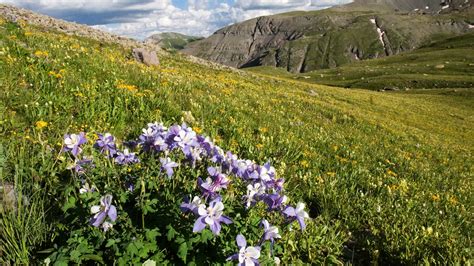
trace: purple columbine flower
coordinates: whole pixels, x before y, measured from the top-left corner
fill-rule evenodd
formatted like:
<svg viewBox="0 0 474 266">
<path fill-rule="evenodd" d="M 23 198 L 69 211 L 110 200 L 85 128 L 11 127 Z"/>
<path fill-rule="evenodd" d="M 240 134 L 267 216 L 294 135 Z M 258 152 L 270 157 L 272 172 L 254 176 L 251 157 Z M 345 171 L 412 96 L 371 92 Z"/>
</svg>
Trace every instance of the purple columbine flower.
<svg viewBox="0 0 474 266">
<path fill-rule="evenodd" d="M 246 202 L 246 208 L 248 208 L 256 203 L 257 200 L 260 200 L 261 196 L 265 193 L 265 187 L 260 183 L 254 183 L 256 184 L 251 184 L 247 185 L 247 195 L 245 196 Z"/>
<path fill-rule="evenodd" d="M 160 135 L 161 136 L 158 136 L 154 139 L 153 146 L 156 151 L 161 152 L 167 151 L 168 147 L 168 145 L 164 137 Z"/>
<path fill-rule="evenodd" d="M 232 166 L 232 172 L 237 176 L 241 178 L 247 178 L 248 176 L 248 172 L 251 171 L 252 171 L 253 162 L 249 160 L 234 160 Z"/>
<path fill-rule="evenodd" d="M 165 135 L 166 127 L 163 126 L 163 124 L 155 122 L 156 123 L 149 123 L 147 128 L 146 129 L 142 129 L 142 133 L 139 137 L 139 139 L 138 143 L 142 145 L 143 150 L 147 152 L 154 148 L 156 149 L 158 145 L 159 146 L 161 150 L 160 144 L 159 142 L 155 144 L 156 141 L 158 137 L 163 137 Z"/>
<path fill-rule="evenodd" d="M 106 133 L 104 134 L 98 134 L 98 138 L 94 146 L 99 149 L 101 153 L 106 154 L 110 157 L 112 157 L 117 153 L 116 149 L 115 138 L 110 133 Z"/>
<path fill-rule="evenodd" d="M 196 166 L 196 162 L 200 161 L 203 159 L 201 158 L 202 150 L 198 147 L 186 146 L 183 150 L 184 155 L 185 153 L 186 159 L 192 164 L 190 165 L 194 168 Z"/>
<path fill-rule="evenodd" d="M 227 151 L 224 156 L 224 160 L 222 163 L 222 168 L 224 172 L 232 172 L 232 166 L 234 163 L 234 162 L 238 160 L 238 157 L 231 152 L 229 151 Z"/>
<path fill-rule="evenodd" d="M 197 135 L 197 141 L 200 147 L 205 151 L 205 155 L 208 157 L 210 157 L 212 153 L 213 147 L 214 149 L 214 145 L 212 142 L 209 137 L 204 137 L 200 135 Z"/>
<path fill-rule="evenodd" d="M 272 179 L 266 182 L 265 184 L 268 189 L 275 189 L 277 191 L 282 191 L 283 189 L 284 184 L 285 180 L 282 178 L 278 179 Z"/>
<path fill-rule="evenodd" d="M 115 162 L 121 165 L 123 165 L 135 163 L 139 162 L 138 158 L 137 158 L 135 153 L 132 153 L 128 150 L 130 149 L 124 149 L 124 151 L 122 152 L 118 151 L 117 153 L 117 157 L 115 158 Z"/>
<path fill-rule="evenodd" d="M 213 181 L 213 186 L 215 186 L 217 190 L 217 191 L 223 188 L 227 188 L 228 184 L 230 183 L 230 179 L 224 174 L 220 172 L 220 169 L 213 167 L 208 167 L 208 172 L 211 177 Z"/>
<path fill-rule="evenodd" d="M 93 184 L 91 187 L 88 183 L 84 183 L 82 187 L 79 189 L 79 193 L 82 194 L 94 192 L 96 189 L 96 188 Z"/>
<path fill-rule="evenodd" d="M 220 234 L 221 227 L 220 223 L 231 224 L 232 220 L 226 216 L 223 215 L 224 206 L 220 198 L 216 198 L 216 199 L 210 202 L 208 207 L 204 204 L 200 204 L 198 208 L 198 214 L 199 216 L 195 223 L 193 228 L 193 232 L 200 232 L 208 225 L 213 233 L 216 235 Z"/>
<path fill-rule="evenodd" d="M 267 194 L 262 196 L 263 200 L 267 205 L 269 210 L 277 210 L 282 209 L 283 205 L 288 201 L 288 199 L 285 195 L 273 194 Z"/>
<path fill-rule="evenodd" d="M 173 168 L 178 167 L 178 164 L 175 162 L 171 161 L 171 159 L 167 157 L 168 158 L 160 158 L 161 166 L 162 164 L 161 169 L 162 171 L 166 171 L 168 178 L 171 178 L 174 173 Z"/>
<path fill-rule="evenodd" d="M 258 258 L 260 257 L 260 247 L 255 247 L 251 246 L 247 247 L 247 243 L 245 237 L 240 234 L 236 236 L 236 241 L 239 248 L 239 252 L 227 258 L 227 260 L 238 260 L 239 262 L 238 266 L 252 266 L 256 265 L 258 266 L 259 264 Z"/>
<path fill-rule="evenodd" d="M 275 177 L 275 168 L 270 165 L 270 163 L 267 163 L 263 165 L 265 166 L 260 166 L 258 170 L 260 180 L 267 182 L 271 180 Z"/>
<path fill-rule="evenodd" d="M 198 181 L 198 186 L 201 190 L 204 196 L 206 197 L 211 196 L 209 197 L 214 198 L 219 194 L 217 194 L 221 189 L 226 188 L 230 181 L 226 175 L 219 172 L 216 168 L 212 167 L 208 167 L 208 173 L 212 176 L 205 179 L 207 180 L 203 181 L 199 176 Z"/>
<path fill-rule="evenodd" d="M 190 131 L 184 130 L 186 129 L 181 129 L 178 133 L 173 139 L 176 143 L 177 145 L 183 149 L 187 146 L 195 146 L 197 143 L 196 133 L 191 129 Z"/>
<path fill-rule="evenodd" d="M 66 167 L 69 170 L 74 170 L 78 175 L 82 175 L 85 174 L 87 168 L 93 168 L 94 166 L 92 159 L 92 157 L 90 157 L 84 156 L 84 158 L 80 160 L 76 158 L 74 162 Z"/>
<path fill-rule="evenodd" d="M 80 152 L 81 154 L 82 150 L 80 147 L 81 145 L 86 143 L 87 141 L 86 137 L 84 132 L 80 132 L 77 136 L 77 134 L 66 134 L 64 137 L 64 151 L 71 151 L 71 153 L 76 157 Z"/>
<path fill-rule="evenodd" d="M 108 222 L 105 221 L 107 217 L 113 222 L 117 219 L 117 212 L 116 208 L 112 203 L 112 195 L 109 194 L 102 197 L 101 197 L 100 201 L 100 205 L 96 205 L 91 207 L 91 213 L 95 215 L 91 218 L 90 222 L 93 226 L 98 227 L 102 225 L 104 232 L 111 228 L 112 224 Z"/>
<path fill-rule="evenodd" d="M 306 228 L 306 223 L 305 225 L 304 219 L 309 219 L 309 217 L 308 213 L 304 211 L 305 205 L 306 204 L 299 202 L 296 206 L 296 208 L 290 207 L 292 206 L 287 206 L 283 212 L 287 218 L 291 220 L 292 221 L 297 220 L 299 224 L 302 231 Z"/>
<path fill-rule="evenodd" d="M 200 197 L 196 196 L 192 197 L 190 194 L 190 196 L 185 198 L 183 203 L 180 205 L 180 209 L 185 213 L 189 212 L 193 212 L 195 215 L 199 215 L 198 213 L 198 209 L 202 202 L 202 200 Z M 192 198 L 192 202 L 191 200 Z"/>
<path fill-rule="evenodd" d="M 209 176 L 205 181 L 200 177 L 198 177 L 197 182 L 199 189 L 201 190 L 202 194 L 205 198 L 209 197 L 213 199 L 217 197 L 218 195 L 217 191 L 217 187 L 213 186 L 213 182 L 211 178 Z"/>
<path fill-rule="evenodd" d="M 212 154 L 211 161 L 218 164 L 222 164 L 225 159 L 224 151 L 219 147 L 218 146 L 214 146 L 212 152 Z"/>
<path fill-rule="evenodd" d="M 279 233 L 279 229 L 275 226 L 271 226 L 267 220 L 265 219 L 263 219 L 260 224 L 264 226 L 264 233 L 260 241 L 260 244 L 261 246 L 264 241 L 270 240 L 273 246 L 273 244 L 275 239 L 281 238 L 281 236 Z"/>
</svg>

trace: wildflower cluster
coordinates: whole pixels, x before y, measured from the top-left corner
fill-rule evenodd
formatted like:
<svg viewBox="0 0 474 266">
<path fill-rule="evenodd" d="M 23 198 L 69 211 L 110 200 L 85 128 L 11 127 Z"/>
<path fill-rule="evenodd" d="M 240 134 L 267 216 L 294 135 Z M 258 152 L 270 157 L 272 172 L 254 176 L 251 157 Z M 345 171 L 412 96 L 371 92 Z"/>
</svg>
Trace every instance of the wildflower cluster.
<svg viewBox="0 0 474 266">
<path fill-rule="evenodd" d="M 241 203 L 247 211 L 260 203 L 266 206 L 267 213 L 274 213 L 289 224 L 296 220 L 299 224 L 301 229 L 305 229 L 305 219 L 309 218 L 305 211 L 303 203 L 298 203 L 295 207 L 288 205 L 288 198 L 285 194 L 284 185 L 285 179 L 277 177 L 275 168 L 269 163 L 260 165 L 251 160 L 241 159 L 229 151 L 225 151 L 212 142 L 210 138 L 198 134 L 190 127 L 185 124 L 172 126 L 168 128 L 161 123 L 151 123 L 142 130 L 142 134 L 135 140 L 118 145 L 116 139 L 110 133 L 98 134 L 93 146 L 106 158 L 115 163 L 119 168 L 140 162 L 139 156 L 151 156 L 158 159 L 161 173 L 169 179 L 173 178 L 176 169 L 183 167 L 196 168 L 200 166 L 207 166 L 204 176 L 197 177 L 196 183 L 199 193 L 195 196 L 187 196 L 179 206 L 183 213 L 192 213 L 195 217 L 192 232 L 197 233 L 208 227 L 214 235 L 219 235 L 223 225 L 229 225 L 233 223 L 232 218 L 225 215 L 225 203 L 226 193 L 230 186 L 241 191 L 242 198 Z M 257 264 L 261 248 L 265 241 L 270 241 L 272 250 L 274 242 L 281 237 L 278 227 L 272 225 L 262 216 L 261 221 L 264 231 L 260 239 L 259 245 L 255 247 L 247 247 L 245 238 L 239 234 L 236 239 L 240 252 L 228 259 L 238 260 L 241 265 L 250 265 Z M 100 205 L 92 206 L 91 211 L 93 216 L 90 220 L 91 226 L 100 227 L 106 232 L 111 229 L 118 216 L 116 207 L 112 203 L 113 195 L 107 194 L 100 199 Z M 86 173 L 85 165 L 93 166 L 92 158 L 85 155 L 81 158 L 82 147 L 87 141 L 84 133 L 65 135 L 63 150 L 72 154 L 75 160 L 74 167 L 69 168 L 79 175 Z M 88 184 L 84 184 L 81 193 L 92 191 Z M 129 190 L 133 191 L 134 184 L 129 184 Z M 121 146 L 127 147 L 122 150 L 117 148 Z M 180 163 L 174 162 L 180 159 Z"/>
</svg>

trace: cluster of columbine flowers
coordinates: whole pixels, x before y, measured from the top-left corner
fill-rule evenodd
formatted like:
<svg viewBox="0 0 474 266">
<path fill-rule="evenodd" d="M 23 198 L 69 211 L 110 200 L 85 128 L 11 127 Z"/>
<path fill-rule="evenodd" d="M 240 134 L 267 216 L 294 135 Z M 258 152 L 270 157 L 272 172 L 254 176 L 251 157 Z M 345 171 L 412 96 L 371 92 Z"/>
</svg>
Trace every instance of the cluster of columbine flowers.
<svg viewBox="0 0 474 266">
<path fill-rule="evenodd" d="M 243 200 L 247 209 L 251 208 L 259 202 L 263 202 L 267 207 L 268 211 L 281 213 L 288 222 L 298 221 L 301 229 L 305 229 L 305 219 L 309 218 L 304 209 L 304 203 L 299 203 L 294 207 L 288 205 L 288 199 L 284 194 L 284 178 L 277 178 L 275 168 L 268 163 L 259 165 L 250 160 L 240 159 L 229 151 L 225 152 L 207 137 L 198 134 L 190 127 L 185 124 L 172 126 L 168 129 L 162 123 L 151 123 L 143 130 L 137 141 L 127 142 L 125 146 L 137 148 L 143 153 L 155 153 L 160 155 L 161 170 L 171 179 L 174 174 L 174 168 L 180 166 L 168 157 L 173 150 L 181 151 L 190 167 L 195 167 L 204 160 L 210 162 L 215 165 L 207 168 L 208 176 L 204 178 L 198 177 L 197 184 L 201 195 L 187 197 L 180 206 L 182 211 L 186 213 L 192 213 L 197 217 L 193 227 L 193 232 L 200 232 L 208 226 L 216 236 L 221 232 L 221 223 L 228 225 L 232 223 L 231 219 L 224 215 L 224 205 L 221 194 L 225 192 L 231 182 L 230 176 L 237 177 L 246 184 L 246 194 Z M 126 148 L 122 151 L 118 150 L 115 138 L 110 133 L 99 134 L 94 146 L 103 154 L 112 159 L 119 165 L 127 165 L 139 162 L 137 155 Z M 87 142 L 85 135 L 82 131 L 79 135 L 73 134 L 64 136 L 64 151 L 69 152 L 74 156 L 75 162 L 71 167 L 77 174 L 83 174 L 85 170 L 85 165 L 92 166 L 92 160 L 87 157 L 79 158 L 82 151 L 81 146 Z M 107 217 L 113 222 L 117 219 L 117 210 L 112 204 L 112 195 L 106 195 L 101 198 L 101 205 L 93 206 L 91 211 L 94 215 L 91 220 L 91 224 L 97 227 L 102 226 L 105 232 L 113 226 L 110 222 L 105 221 Z M 239 253 L 229 258 L 238 260 L 241 265 L 252 265 L 258 262 L 261 247 L 247 247 L 244 236 L 240 235 L 237 238 L 237 243 L 240 249 Z M 273 244 L 275 239 L 281 237 L 278 232 L 278 228 L 270 225 L 268 221 L 262 220 L 265 231 L 260 242 L 260 246 L 267 240 Z"/>
</svg>

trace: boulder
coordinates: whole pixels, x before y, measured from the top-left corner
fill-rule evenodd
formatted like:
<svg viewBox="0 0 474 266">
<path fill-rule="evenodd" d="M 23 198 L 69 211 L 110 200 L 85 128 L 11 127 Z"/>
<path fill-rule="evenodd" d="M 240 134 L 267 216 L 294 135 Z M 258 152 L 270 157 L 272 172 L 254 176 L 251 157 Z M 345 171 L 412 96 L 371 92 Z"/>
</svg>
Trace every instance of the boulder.
<svg viewBox="0 0 474 266">
<path fill-rule="evenodd" d="M 133 52 L 133 57 L 139 62 L 144 64 L 148 66 L 156 66 L 160 64 L 158 57 L 155 51 L 145 50 L 147 49 L 141 48 L 134 48 L 132 54 Z"/>
<path fill-rule="evenodd" d="M 16 210 L 17 202 L 17 196 L 13 185 L 8 183 L 4 183 L 6 184 L 0 185 L 0 212 L 11 210 Z"/>
</svg>

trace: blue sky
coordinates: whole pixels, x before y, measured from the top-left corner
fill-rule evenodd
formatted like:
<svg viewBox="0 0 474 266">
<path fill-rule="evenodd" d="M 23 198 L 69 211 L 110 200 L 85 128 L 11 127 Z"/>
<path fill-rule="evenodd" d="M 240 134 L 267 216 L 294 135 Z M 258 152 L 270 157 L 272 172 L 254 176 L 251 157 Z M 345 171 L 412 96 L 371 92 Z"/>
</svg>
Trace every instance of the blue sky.
<svg viewBox="0 0 474 266">
<path fill-rule="evenodd" d="M 5 3 L 30 9 L 34 11 L 67 20 L 89 25 L 121 35 L 139 39 L 143 39 L 155 33 L 166 32 L 177 32 L 189 35 L 202 36 L 209 36 L 218 29 L 234 23 L 260 16 L 298 10 L 314 10 L 350 2 L 350 0 L 0 0 L 0 3 Z"/>
</svg>

